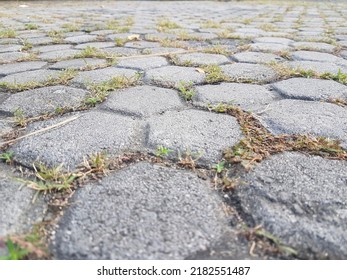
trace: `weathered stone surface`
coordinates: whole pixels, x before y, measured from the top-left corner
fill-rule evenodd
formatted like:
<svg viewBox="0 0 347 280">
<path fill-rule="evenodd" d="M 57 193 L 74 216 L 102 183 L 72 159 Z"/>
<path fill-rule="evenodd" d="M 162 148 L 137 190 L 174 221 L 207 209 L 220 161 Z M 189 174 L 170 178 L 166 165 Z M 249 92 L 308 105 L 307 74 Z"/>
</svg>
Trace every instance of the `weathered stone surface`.
<svg viewBox="0 0 347 280">
<path fill-rule="evenodd" d="M 87 43 L 76 45 L 75 48 L 78 49 L 85 49 L 89 47 L 89 48 L 104 49 L 102 48 L 114 47 L 115 45 L 115 43 L 113 42 L 89 42 L 91 43 Z"/>
<path fill-rule="evenodd" d="M 279 52 L 286 52 L 291 50 L 292 48 L 287 45 L 285 45 L 274 43 L 252 43 L 254 44 L 250 44 L 250 50 L 255 51 L 262 51 Z"/>
<path fill-rule="evenodd" d="M 204 111 L 194 110 L 184 110 L 177 112 L 165 112 L 163 115 L 150 118 L 148 122 L 148 127 L 147 146 L 153 150 L 160 146 L 168 147 L 174 151 L 173 156 L 177 157 L 179 151 L 182 155 L 188 151 L 195 153 L 201 153 L 201 163 L 209 165 L 220 160 L 222 153 L 226 148 L 234 145 L 243 137 L 235 118 L 227 115 L 213 113 Z"/>
<path fill-rule="evenodd" d="M 109 53 L 114 54 L 121 56 L 126 56 L 137 55 L 139 54 L 139 50 L 137 49 L 121 47 L 114 47 L 112 48 L 108 48 L 103 51 L 105 51 Z"/>
<path fill-rule="evenodd" d="M 98 38 L 97 37 L 96 35 L 78 35 L 80 36 L 76 36 L 66 37 L 64 40 L 65 42 L 70 43 L 82 44 L 83 43 L 94 41 Z"/>
<path fill-rule="evenodd" d="M 139 49 L 155 47 L 159 47 L 161 46 L 160 43 L 156 42 L 140 41 L 135 41 L 133 42 L 128 42 L 123 46 L 127 47 Z"/>
<path fill-rule="evenodd" d="M 36 70 L 41 68 L 48 64 L 45 62 L 37 61 L 33 61 L 31 62 L 25 62 L 15 63 L 0 65 L 0 77 L 3 76 L 11 74 L 20 72 L 24 72 L 32 70 Z"/>
<path fill-rule="evenodd" d="M 65 49 L 63 50 L 51 51 L 39 54 L 38 56 L 40 59 L 47 60 L 61 60 L 69 58 L 74 56 L 80 52 L 79 50 L 69 49 Z"/>
<path fill-rule="evenodd" d="M 231 79 L 237 82 L 256 82 L 263 83 L 268 82 L 274 80 L 278 77 L 277 73 L 270 67 L 263 65 L 257 65 L 246 63 L 236 63 L 232 64 L 224 65 L 220 66 L 223 72 Z"/>
<path fill-rule="evenodd" d="M 52 87 L 47 87 L 30 90 L 17 93 L 12 95 L 3 102 L 0 106 L 0 112 L 3 112 L 7 114 L 13 114 L 16 110 L 20 110 L 25 116 L 30 117 L 36 116 L 47 113 L 51 113 L 56 111 L 56 109 L 67 107 L 76 107 L 80 105 L 84 99 L 88 94 L 88 92 L 84 90 L 65 86 L 50 86 Z"/>
<path fill-rule="evenodd" d="M 33 71 L 28 71 L 23 73 L 19 73 L 11 74 L 0 79 L 0 83 L 5 82 L 3 83 L 16 84 L 23 84 L 31 82 L 38 82 L 38 83 L 47 81 L 49 79 L 54 77 L 58 77 L 59 71 L 49 70 L 35 70 Z"/>
<path fill-rule="evenodd" d="M 106 68 L 88 71 L 80 72 L 72 81 L 73 84 L 78 84 L 87 85 L 91 83 L 99 83 L 110 80 L 113 77 L 120 76 L 124 76 L 129 78 L 134 76 L 137 72 L 135 70 L 125 69 L 113 67 L 108 67 Z"/>
<path fill-rule="evenodd" d="M 177 87 L 182 83 L 186 83 L 199 84 L 203 83 L 205 79 L 205 74 L 199 72 L 194 68 L 189 67 L 169 66 L 148 70 L 145 75 L 145 80 L 155 84 L 170 87 Z"/>
<path fill-rule="evenodd" d="M 336 46 L 329 44 L 325 43 L 313 42 L 295 42 L 291 44 L 295 49 L 300 50 L 304 50 L 319 51 L 332 53 L 336 50 Z"/>
<path fill-rule="evenodd" d="M 347 67 L 347 62 L 342 59 L 341 58 L 331 54 L 318 52 L 310 51 L 297 51 L 292 53 L 292 57 L 294 60 L 298 60 L 323 62 L 327 62 L 339 64 L 345 64 Z"/>
<path fill-rule="evenodd" d="M 342 145 L 347 149 L 347 133 L 346 129 L 347 125 L 347 110 L 340 106 L 333 104 L 314 101 L 290 100 L 281 100 L 271 104 L 264 113 L 259 117 L 261 121 L 270 132 L 276 134 L 308 134 L 318 136 L 322 136 L 334 139 L 338 139 L 342 141 Z"/>
<path fill-rule="evenodd" d="M 243 53 L 239 53 L 232 55 L 232 60 L 233 58 L 236 62 L 251 63 L 257 63 L 264 64 L 276 62 L 281 62 L 285 60 L 281 57 L 277 55 L 269 53 L 255 52 L 241 52 Z"/>
<path fill-rule="evenodd" d="M 337 74 L 339 70 L 342 70 L 342 72 L 346 72 L 347 68 L 345 70 L 339 66 L 333 63 L 324 62 L 306 61 L 293 61 L 285 63 L 287 66 L 292 69 L 310 71 L 310 70 L 320 74 L 328 73 Z"/>
<path fill-rule="evenodd" d="M 142 58 L 135 58 L 123 59 L 118 62 L 117 67 L 122 67 L 135 69 L 140 70 L 146 70 L 159 67 L 166 66 L 169 64 L 165 57 L 146 57 Z"/>
<path fill-rule="evenodd" d="M 68 44 L 57 44 L 53 45 L 41 46 L 32 48 L 33 53 L 34 52 L 38 52 L 42 53 L 44 52 L 59 51 L 64 50 L 71 49 L 72 45 Z"/>
<path fill-rule="evenodd" d="M 246 84 L 232 83 L 222 83 L 218 85 L 208 85 L 200 86 L 196 87 L 196 93 L 193 98 L 193 104 L 199 106 L 206 107 L 209 105 L 217 105 L 221 103 L 235 105 L 240 106 L 243 110 L 250 111 L 256 111 L 264 109 L 268 104 L 274 101 L 278 97 L 275 93 L 268 90 L 264 87 L 259 85 Z"/>
<path fill-rule="evenodd" d="M 80 59 L 75 59 L 57 62 L 50 66 L 49 68 L 52 69 L 60 70 L 69 69 L 76 69 L 74 70 L 82 69 L 88 67 L 93 67 L 105 65 L 108 63 L 105 59 L 91 58 L 82 58 Z"/>
<path fill-rule="evenodd" d="M 131 88 L 120 91 L 115 92 L 109 96 L 107 100 L 101 107 L 103 109 L 110 110 L 128 115 L 131 115 L 139 117 L 147 117 L 156 114 L 162 113 L 168 110 L 179 109 L 184 108 L 184 104 L 179 97 L 176 91 L 170 89 L 166 89 L 150 86 L 140 86 Z"/>
<path fill-rule="evenodd" d="M 55 257 L 59 259 L 184 259 L 193 253 L 206 248 L 224 232 L 225 222 L 221 208 L 220 201 L 212 191 L 207 182 L 200 179 L 195 175 L 187 171 L 177 170 L 142 162 L 114 173 L 104 178 L 100 183 L 88 185 L 78 191 L 74 198 L 74 202 L 60 221 L 52 247 Z"/>
<path fill-rule="evenodd" d="M 258 43 L 268 43 L 279 44 L 288 45 L 294 42 L 293 40 L 285 38 L 273 37 L 260 37 L 252 40 L 253 42 Z"/>
<path fill-rule="evenodd" d="M 202 53 L 188 53 L 186 54 L 178 54 L 176 55 L 178 63 L 183 64 L 187 64 L 190 66 L 196 66 L 212 64 L 224 64 L 230 62 L 228 58 L 223 55 L 214 54 Z"/>
<path fill-rule="evenodd" d="M 298 78 L 290 79 L 278 82 L 272 85 L 274 89 L 278 91 L 282 95 L 287 98 L 301 99 L 306 100 L 317 100 L 315 101 L 323 100 L 328 101 L 326 100 L 334 99 L 338 98 L 347 99 L 347 86 L 341 84 L 337 82 L 329 80 Z"/>
<path fill-rule="evenodd" d="M 29 132 L 67 120 L 71 117 L 80 117 L 59 128 L 50 130 L 46 132 L 21 140 L 11 147 L 16 156 L 16 160 L 25 165 L 31 166 L 34 161 L 40 161 L 49 166 L 56 166 L 63 164 L 64 168 L 72 170 L 82 163 L 85 156 L 104 151 L 111 155 L 115 155 L 132 148 L 140 141 L 139 133 L 140 127 L 138 122 L 128 117 L 121 116 L 105 112 L 93 111 L 68 117 L 63 117 L 48 121 L 39 122 L 29 126 L 27 132 Z"/>
<path fill-rule="evenodd" d="M 0 232 L 0 237 L 4 237 L 8 235 L 20 235 L 30 230 L 35 223 L 43 222 L 42 221 L 47 210 L 47 206 L 41 196 L 33 202 L 33 198 L 36 192 L 25 187 L 23 188 L 21 183 L 14 178 L 20 175 L 19 174 L 15 174 L 9 167 L 4 164 L 0 163 L 0 219 L 1 223 Z"/>
<path fill-rule="evenodd" d="M 251 217 L 255 225 L 263 225 L 265 229 L 279 238 L 285 243 L 301 251 L 303 257 L 311 252 L 315 253 L 315 257 L 322 258 L 345 259 L 347 255 L 347 241 L 345 233 L 347 229 L 347 204 L 345 198 L 347 194 L 347 163 L 343 161 L 330 160 L 315 156 L 308 156 L 297 153 L 283 153 L 272 157 L 262 162 L 244 178 L 245 183 L 236 191 L 242 210 Z"/>
<path fill-rule="evenodd" d="M 9 53 L 0 53 L 0 63 L 9 63 L 17 61 L 17 60 L 25 58 L 29 56 L 29 54 L 28 53 L 16 52 L 11 52 Z"/>
<path fill-rule="evenodd" d="M 4 45 L 6 46 L 1 46 L 0 51 L 0 53 L 12 52 L 16 52 L 21 50 L 23 46 L 19 45 Z"/>
</svg>

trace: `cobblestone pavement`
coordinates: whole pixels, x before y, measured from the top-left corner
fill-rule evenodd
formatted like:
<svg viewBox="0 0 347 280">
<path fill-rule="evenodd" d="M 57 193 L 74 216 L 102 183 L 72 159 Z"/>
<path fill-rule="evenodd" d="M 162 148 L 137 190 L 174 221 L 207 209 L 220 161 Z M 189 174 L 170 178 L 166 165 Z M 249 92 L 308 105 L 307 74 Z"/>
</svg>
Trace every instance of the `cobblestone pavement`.
<svg viewBox="0 0 347 280">
<path fill-rule="evenodd" d="M 22 258 L 85 259 L 326 259 L 347 259 L 347 245 L 347 4 L 326 2 L 130 2 L 54 2 L 0 2 L 0 254 L 8 254 L 10 240 L 26 250 Z"/>
</svg>

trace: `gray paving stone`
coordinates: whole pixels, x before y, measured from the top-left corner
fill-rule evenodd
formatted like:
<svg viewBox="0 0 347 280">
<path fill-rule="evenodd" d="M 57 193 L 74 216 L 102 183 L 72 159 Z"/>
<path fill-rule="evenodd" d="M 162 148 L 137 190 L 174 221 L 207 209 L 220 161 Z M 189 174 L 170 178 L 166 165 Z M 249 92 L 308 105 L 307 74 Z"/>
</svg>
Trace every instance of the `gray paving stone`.
<svg viewBox="0 0 347 280">
<path fill-rule="evenodd" d="M 128 47 L 139 49 L 156 47 L 160 47 L 161 46 L 160 43 L 156 42 L 140 41 L 136 41 L 132 42 L 128 42 L 123 46 Z"/>
<path fill-rule="evenodd" d="M 158 40 L 167 39 L 173 40 L 177 39 L 177 35 L 173 34 L 165 33 L 150 33 L 145 35 L 145 39 L 150 41 L 154 40 Z"/>
<path fill-rule="evenodd" d="M 332 53 L 336 51 L 336 46 L 329 44 L 325 43 L 313 42 L 295 42 L 291 44 L 295 49 L 299 50 L 303 50 L 320 51 L 325 52 Z"/>
<path fill-rule="evenodd" d="M 250 46 L 250 50 L 255 51 L 261 51 L 280 52 L 285 52 L 290 51 L 293 49 L 287 45 L 285 45 L 274 43 L 254 43 L 249 45 Z"/>
<path fill-rule="evenodd" d="M 324 62 L 304 61 L 292 61 L 285 64 L 291 69 L 298 70 L 313 71 L 319 74 L 329 73 L 336 74 L 337 74 L 340 69 L 342 72 L 346 72 L 347 68 L 344 68 L 333 63 Z"/>
<path fill-rule="evenodd" d="M 40 59 L 47 60 L 60 60 L 67 59 L 81 52 L 79 50 L 69 49 L 65 49 L 63 50 L 51 51 L 39 54 L 38 56 Z"/>
<path fill-rule="evenodd" d="M 16 52 L 10 52 L 8 53 L 0 53 L 0 63 L 9 63 L 17 61 L 18 59 L 22 59 L 28 57 L 29 55 L 28 53 Z"/>
<path fill-rule="evenodd" d="M 285 38 L 273 37 L 259 37 L 251 40 L 255 43 L 274 43 L 279 44 L 288 45 L 294 42 L 293 40 Z"/>
<path fill-rule="evenodd" d="M 1 222 L 0 233 L 0 237 L 4 237 L 8 235 L 18 235 L 26 233 L 32 229 L 33 224 L 42 222 L 48 207 L 41 196 L 33 204 L 34 191 L 22 186 L 24 184 L 14 179 L 20 174 L 15 174 L 9 167 L 2 163 L 0 163 L 0 218 Z"/>
<path fill-rule="evenodd" d="M 87 43 L 76 45 L 75 48 L 78 49 L 86 49 L 87 47 L 91 48 L 104 49 L 102 48 L 114 47 L 115 45 L 115 43 L 113 42 L 89 42 L 91 43 Z"/>
<path fill-rule="evenodd" d="M 12 52 L 16 52 L 21 50 L 23 46 L 21 45 L 4 45 L 6 46 L 1 46 L 0 51 L 0 53 Z"/>
<path fill-rule="evenodd" d="M 140 53 L 138 49 L 131 48 L 119 47 L 114 47 L 112 48 L 108 48 L 103 51 L 105 51 L 109 53 L 114 54 L 121 56 L 125 56 L 138 55 Z"/>
<path fill-rule="evenodd" d="M 39 37 L 37 38 L 30 38 L 26 39 L 27 42 L 35 46 L 39 45 L 43 45 L 52 44 L 54 42 L 52 38 L 48 37 Z"/>
<path fill-rule="evenodd" d="M 36 61 L 32 61 L 30 62 L 23 62 L 0 65 L 0 77 L 7 75 L 16 73 L 20 72 L 24 72 L 32 70 L 36 70 L 41 68 L 47 65 L 47 63 L 45 62 Z"/>
<path fill-rule="evenodd" d="M 43 133 L 21 140 L 11 147 L 15 154 L 15 158 L 22 164 L 30 167 L 34 161 L 40 161 L 49 166 L 57 166 L 62 164 L 65 169 L 74 170 L 78 165 L 82 163 L 85 156 L 100 152 L 106 152 L 110 155 L 117 155 L 134 147 L 137 143 L 141 141 L 139 134 L 140 127 L 138 122 L 128 117 L 116 115 L 108 112 L 92 111 L 87 113 L 58 118 L 53 120 L 36 123 L 28 127 L 27 132 L 29 132 L 61 122 L 75 116 L 81 116 L 77 119 L 72 121 L 57 129 L 53 129 Z"/>
<path fill-rule="evenodd" d="M 226 220 L 221 210 L 221 202 L 206 181 L 187 171 L 173 169 L 141 162 L 105 177 L 98 183 L 90 184 L 78 191 L 74 197 L 74 202 L 61 219 L 52 246 L 55 258 L 60 259 L 183 259 L 196 252 L 205 249 L 224 232 Z"/>
<path fill-rule="evenodd" d="M 140 86 L 118 91 L 117 91 L 110 95 L 105 103 L 101 107 L 101 109 L 111 110 L 113 111 L 122 113 L 126 115 L 130 115 L 140 117 L 147 117 L 156 114 L 162 113 L 168 110 L 179 109 L 184 108 L 184 104 L 179 97 L 177 92 L 170 89 L 166 89 L 150 86 Z"/>
<path fill-rule="evenodd" d="M 153 69 L 146 71 L 145 77 L 144 79 L 154 84 L 170 87 L 178 87 L 183 83 L 190 84 L 188 83 L 196 84 L 200 84 L 204 82 L 205 78 L 205 74 L 198 72 L 195 68 L 189 67 L 170 66 L 166 66 L 161 68 Z"/>
<path fill-rule="evenodd" d="M 277 55 L 269 53 L 256 52 L 252 52 L 246 51 L 248 52 L 237 53 L 231 56 L 234 61 L 238 62 L 247 63 L 264 64 L 276 62 L 281 62 L 285 60 L 281 57 Z"/>
<path fill-rule="evenodd" d="M 183 64 L 187 63 L 192 65 L 190 66 L 196 66 L 214 64 L 224 64 L 230 62 L 228 58 L 226 56 L 217 54 L 199 53 L 189 53 L 185 54 L 177 54 L 176 56 L 179 63 Z"/>
<path fill-rule="evenodd" d="M 31 117 L 41 115 L 47 113 L 53 113 L 57 108 L 72 107 L 76 107 L 80 105 L 84 99 L 88 94 L 88 92 L 83 90 L 65 86 L 50 86 L 52 87 L 47 87 L 30 90 L 17 93 L 10 96 L 0 105 L 0 112 L 3 112 L 7 114 L 12 114 L 18 109 L 23 112 L 24 116 Z"/>
<path fill-rule="evenodd" d="M 146 57 L 140 58 L 142 57 L 136 58 L 122 59 L 118 61 L 117 67 L 132 68 L 132 69 L 143 70 L 147 70 L 149 69 L 161 67 L 169 65 L 169 64 L 166 58 L 157 56 L 159 57 Z"/>
<path fill-rule="evenodd" d="M 73 43 L 80 44 L 89 42 L 94 41 L 98 38 L 97 37 L 96 35 L 78 35 L 80 36 L 75 36 L 67 37 L 63 40 L 68 43 Z"/>
<path fill-rule="evenodd" d="M 347 194 L 347 165 L 345 161 L 328 160 L 317 156 L 308 156 L 297 153 L 283 153 L 272 157 L 262 162 L 250 173 L 244 179 L 246 183 L 236 190 L 242 211 L 252 217 L 254 224 L 261 224 L 271 233 L 278 237 L 283 242 L 307 254 L 313 252 L 317 258 L 347 259 L 347 241 L 345 233 L 347 229 L 347 206 L 345 198 Z"/>
<path fill-rule="evenodd" d="M 129 69 L 118 68 L 114 67 L 109 67 L 101 69 L 80 72 L 72 81 L 72 84 L 85 85 L 85 86 L 91 83 L 101 83 L 109 80 L 113 77 L 120 76 L 124 76 L 128 78 L 134 77 L 137 73 L 137 71 Z"/>
<path fill-rule="evenodd" d="M 69 44 L 57 44 L 55 45 L 51 45 L 35 47 L 31 49 L 34 52 L 38 52 L 42 53 L 46 52 L 59 51 L 69 49 L 73 46 Z"/>
<path fill-rule="evenodd" d="M 344 148 L 347 148 L 347 133 L 346 129 L 347 125 L 347 110 L 344 108 L 334 104 L 318 102 L 316 101 L 288 100 L 283 100 L 272 103 L 259 118 L 266 128 L 272 133 L 276 135 L 281 134 L 309 134 L 315 136 L 322 136 L 333 139 L 338 139 L 342 141 L 341 143 Z"/>
<path fill-rule="evenodd" d="M 179 53 L 185 51 L 185 49 L 179 48 L 160 47 L 159 47 L 157 48 L 146 48 L 141 51 L 142 54 L 161 54 L 173 53 L 171 54 Z"/>
<path fill-rule="evenodd" d="M 44 82 L 51 78 L 57 77 L 59 73 L 59 71 L 49 70 L 35 70 L 33 71 L 28 71 L 23 73 L 19 73 L 11 74 L 0 79 L 0 83 L 5 82 L 5 83 L 14 84 L 24 84 L 30 82 L 36 82 L 41 83 L 39 82 Z"/>
<path fill-rule="evenodd" d="M 236 63 L 232 64 L 224 65 L 220 66 L 222 70 L 228 77 L 234 81 L 239 82 L 250 82 L 265 83 L 277 79 L 278 77 L 277 73 L 270 67 L 263 65 L 256 65 L 248 63 Z"/>
<path fill-rule="evenodd" d="M 63 70 L 66 69 L 73 69 L 77 70 L 82 69 L 89 66 L 89 67 L 107 65 L 107 61 L 105 59 L 91 58 L 82 58 L 80 59 L 75 59 L 57 62 L 50 66 L 49 65 L 49 69 Z"/>
<path fill-rule="evenodd" d="M 338 64 L 343 63 L 343 60 L 341 58 L 331 54 L 318 52 L 310 51 L 295 51 L 297 52 L 293 52 L 292 55 L 291 55 L 294 60 L 299 60 L 323 62 L 329 62 Z M 347 67 L 347 62 L 344 63 Z"/>
<path fill-rule="evenodd" d="M 199 106 L 206 107 L 210 104 L 211 105 L 217 105 L 221 103 L 226 104 L 236 105 L 241 107 L 241 109 L 248 111 L 256 111 L 264 109 L 268 104 L 274 101 L 278 97 L 275 93 L 268 90 L 264 87 L 259 85 L 246 84 L 232 83 L 222 83 L 218 85 L 209 85 L 199 86 L 195 88 L 196 93 L 193 97 L 193 104 Z"/>
<path fill-rule="evenodd" d="M 313 79 L 299 78 L 290 79 L 278 82 L 272 85 L 280 94 L 287 98 L 301 99 L 306 100 L 314 100 L 318 101 L 322 100 L 326 101 L 330 99 L 340 98 L 347 99 L 347 86 L 341 84 L 337 82 L 330 80 Z"/>
<path fill-rule="evenodd" d="M 148 122 L 148 128 L 147 145 L 150 149 L 155 150 L 159 146 L 167 147 L 174 150 L 172 156 L 177 157 L 179 151 L 182 155 L 186 152 L 199 153 L 203 153 L 199 162 L 205 165 L 211 165 L 221 159 L 222 153 L 227 147 L 232 147 L 242 138 L 242 134 L 235 118 L 228 115 L 211 113 L 211 112 L 202 111 L 191 109 L 193 110 L 185 110 L 177 112 L 166 112 L 160 116 L 150 118 Z"/>
</svg>

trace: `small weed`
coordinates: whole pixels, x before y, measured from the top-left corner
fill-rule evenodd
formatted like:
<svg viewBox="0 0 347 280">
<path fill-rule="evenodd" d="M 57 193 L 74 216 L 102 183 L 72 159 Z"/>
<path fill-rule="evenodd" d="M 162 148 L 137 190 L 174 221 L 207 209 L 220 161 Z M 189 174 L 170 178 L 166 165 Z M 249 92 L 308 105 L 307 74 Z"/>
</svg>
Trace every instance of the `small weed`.
<svg viewBox="0 0 347 280">
<path fill-rule="evenodd" d="M 184 101 L 188 101 L 192 100 L 192 99 L 195 94 L 194 90 L 192 88 L 193 84 L 190 82 L 191 83 L 180 82 L 178 88 L 179 92 L 180 90 L 180 95 L 186 100 Z"/>
<path fill-rule="evenodd" d="M 219 22 L 211 20 L 209 20 L 205 22 L 202 25 L 203 28 L 220 28 L 221 26 L 221 24 Z"/>
<path fill-rule="evenodd" d="M 116 56 L 105 51 L 98 49 L 97 48 L 88 46 L 89 47 L 87 47 L 79 53 L 75 55 L 74 54 L 74 58 L 101 58 L 105 59 L 111 64 L 115 64 L 116 62 Z"/>
<path fill-rule="evenodd" d="M 84 102 L 86 106 L 90 106 L 92 107 L 98 104 L 99 103 L 103 102 L 108 95 L 110 91 L 112 91 L 136 85 L 138 81 L 140 78 L 140 74 L 131 77 L 121 76 L 116 76 L 111 79 L 111 80 L 100 83 L 94 83 L 88 86 L 88 90 L 89 89 L 91 93 Z"/>
<path fill-rule="evenodd" d="M 125 33 L 130 31 L 130 25 L 132 25 L 133 24 L 128 24 L 124 26 L 123 24 L 122 26 L 119 20 L 112 19 L 114 20 L 108 20 L 106 23 L 106 29 L 113 30 L 118 33 Z M 129 21 L 130 23 L 130 20 L 126 20 Z"/>
<path fill-rule="evenodd" d="M 227 76 L 223 73 L 221 68 L 217 65 L 206 65 L 208 66 L 204 66 L 203 69 L 205 71 L 206 75 L 206 82 L 210 84 L 215 83 L 223 82 L 228 80 Z"/>
<path fill-rule="evenodd" d="M 10 164 L 13 162 L 13 158 L 14 154 L 13 152 L 9 152 L 7 153 L 1 153 L 0 156 L 0 160 L 4 161 L 5 163 Z"/>
<path fill-rule="evenodd" d="M 115 38 L 115 41 L 114 39 L 116 46 L 121 47 L 125 45 L 125 42 L 126 44 L 128 40 L 124 38 Z"/>
<path fill-rule="evenodd" d="M 0 38 L 15 38 L 17 35 L 15 30 L 9 29 L 3 29 L 5 30 L 0 30 Z"/>
<path fill-rule="evenodd" d="M 175 29 L 182 28 L 177 23 L 164 18 L 159 20 L 158 19 L 157 26 L 157 30 L 160 32 L 167 31 L 169 29 Z"/>
<path fill-rule="evenodd" d="M 25 29 L 28 30 L 35 30 L 39 28 L 39 26 L 35 24 L 31 23 L 27 23 L 29 24 L 25 24 Z"/>
<path fill-rule="evenodd" d="M 16 109 L 14 112 L 14 117 L 15 123 L 16 125 L 21 127 L 25 127 L 27 123 L 27 120 L 25 116 L 24 117 L 24 112 L 20 109 Z"/>
<path fill-rule="evenodd" d="M 27 257 L 29 253 L 28 251 L 22 248 L 17 244 L 15 243 L 10 239 L 9 238 L 6 242 L 6 244 L 8 252 L 8 256 L 0 256 L 0 260 L 21 260 Z"/>
<path fill-rule="evenodd" d="M 252 21 L 252 19 L 250 18 L 244 18 L 246 19 L 242 19 L 241 22 L 242 23 L 246 25 L 249 25 Z"/>
<path fill-rule="evenodd" d="M 26 40 L 22 40 L 23 48 L 22 46 L 21 51 L 27 51 L 33 48 L 33 45 Z"/>
<path fill-rule="evenodd" d="M 163 146 L 158 146 L 156 150 L 155 156 L 156 155 L 158 157 L 159 157 L 163 158 L 168 156 L 169 154 L 173 152 L 173 150 L 165 147 Z"/>
<path fill-rule="evenodd" d="M 224 170 L 225 166 L 225 161 L 223 161 L 219 162 L 220 163 L 214 165 L 213 168 L 214 169 L 215 169 L 217 174 L 223 173 L 221 172 Z"/>
<path fill-rule="evenodd" d="M 62 29 L 63 27 L 65 30 L 65 32 L 72 32 L 79 31 L 81 28 L 81 26 L 76 24 L 70 23 L 66 23 L 62 25 Z"/>
<path fill-rule="evenodd" d="M 219 45 L 214 45 L 214 46 L 203 49 L 204 54 L 205 53 L 218 54 L 225 55 L 229 55 L 230 53 L 227 49 L 226 47 Z"/>
<path fill-rule="evenodd" d="M 343 84 L 347 84 L 347 73 L 343 73 L 340 68 L 337 74 L 325 73 L 320 76 L 321 78 L 333 80 Z"/>
<path fill-rule="evenodd" d="M 84 167 L 85 171 L 82 176 L 86 176 L 86 175 L 91 173 L 95 174 L 99 174 L 106 175 L 106 171 L 108 167 L 107 155 L 106 152 L 99 152 L 101 153 L 97 153 L 90 155 L 88 159 L 84 157 L 83 169 Z"/>
<path fill-rule="evenodd" d="M 179 162 L 178 160 L 178 165 L 183 167 L 186 168 L 192 169 L 194 171 L 196 167 L 196 162 L 203 156 L 204 152 L 198 152 L 200 153 L 195 152 L 192 152 L 189 148 L 182 156 L 179 150 L 178 152 L 178 156 Z"/>
<path fill-rule="evenodd" d="M 159 41 L 162 47 L 180 48 L 186 48 L 186 45 L 182 42 L 176 40 L 164 39 L 160 39 Z"/>
<path fill-rule="evenodd" d="M 258 27 L 261 27 L 259 28 L 265 31 L 271 32 L 275 32 L 278 31 L 278 28 L 274 25 L 270 23 L 266 23 L 262 24 Z"/>
</svg>

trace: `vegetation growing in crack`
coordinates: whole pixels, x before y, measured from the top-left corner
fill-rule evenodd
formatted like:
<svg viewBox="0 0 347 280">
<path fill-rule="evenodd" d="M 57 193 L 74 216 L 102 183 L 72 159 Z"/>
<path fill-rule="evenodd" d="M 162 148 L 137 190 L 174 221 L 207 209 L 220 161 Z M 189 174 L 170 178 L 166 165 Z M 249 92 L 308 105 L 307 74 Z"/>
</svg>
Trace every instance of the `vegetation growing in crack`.
<svg viewBox="0 0 347 280">
<path fill-rule="evenodd" d="M 86 48 L 79 53 L 75 55 L 74 54 L 74 58 L 97 58 L 106 59 L 109 64 L 112 65 L 116 63 L 117 61 L 117 56 L 108 52 L 98 49 L 94 47 L 87 46 Z"/>
<path fill-rule="evenodd" d="M 191 101 L 192 99 L 195 94 L 195 92 L 193 88 L 193 83 L 191 82 L 188 83 L 184 82 L 180 82 L 178 86 L 178 90 L 180 91 L 180 96 L 182 96 L 185 100 L 186 101 Z"/>
<path fill-rule="evenodd" d="M 206 82 L 210 84 L 222 82 L 227 81 L 230 79 L 225 75 L 219 65 L 208 65 L 201 68 L 206 72 Z"/>
<path fill-rule="evenodd" d="M 115 90 L 124 88 L 136 85 L 141 76 L 142 75 L 138 74 L 136 75 L 131 77 L 121 76 L 116 76 L 109 80 L 101 83 L 96 83 L 90 84 L 87 89 L 91 92 L 84 102 L 86 106 L 92 106 L 92 107 L 98 104 L 99 103 L 103 102 L 110 92 Z"/>
</svg>

